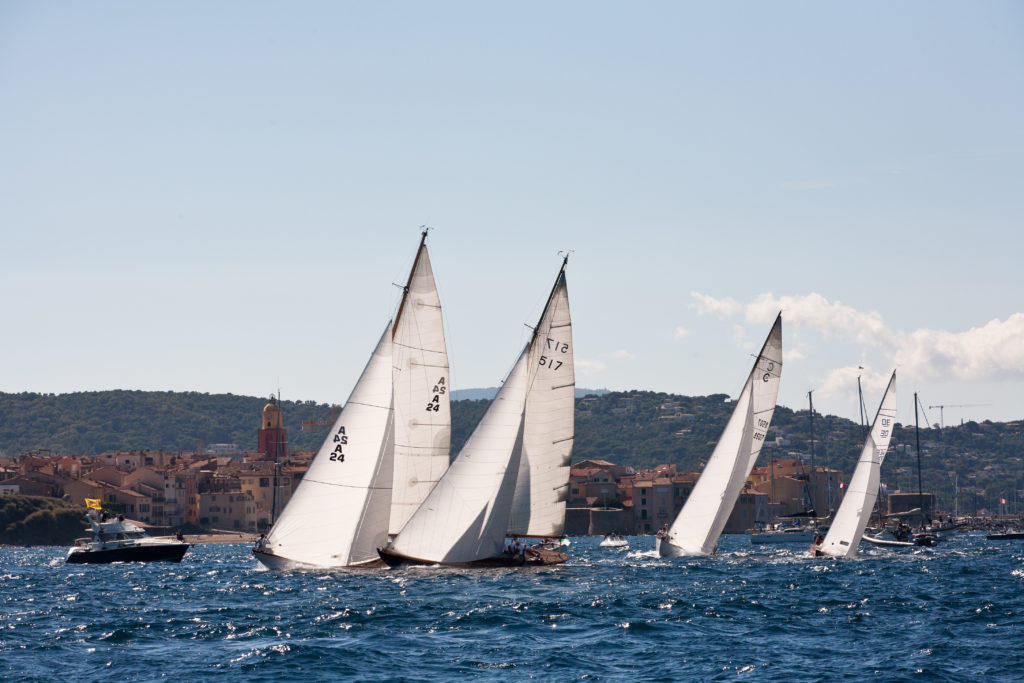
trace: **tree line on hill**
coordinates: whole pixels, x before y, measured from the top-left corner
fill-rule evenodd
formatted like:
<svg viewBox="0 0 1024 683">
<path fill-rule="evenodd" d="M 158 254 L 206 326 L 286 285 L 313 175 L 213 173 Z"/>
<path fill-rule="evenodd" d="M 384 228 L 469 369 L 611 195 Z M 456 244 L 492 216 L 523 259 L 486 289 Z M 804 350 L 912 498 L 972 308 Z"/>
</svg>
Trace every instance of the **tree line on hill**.
<svg viewBox="0 0 1024 683">
<path fill-rule="evenodd" d="M 9 456 L 35 450 L 75 455 L 92 455 L 118 450 L 194 451 L 201 444 L 234 443 L 244 450 L 254 450 L 261 414 L 266 398 L 192 392 L 151 392 L 119 390 L 68 394 L 0 393 L 0 451 Z M 632 391 L 577 398 L 576 427 L 573 461 L 599 459 L 643 469 L 672 463 L 682 471 L 701 470 L 733 409 L 726 395 L 684 396 L 656 392 Z M 1024 478 L 1024 422 L 1000 423 L 987 422 L 921 429 L 923 489 L 939 496 L 940 506 L 952 509 L 956 500 L 961 511 L 997 505 L 1000 498 L 1017 501 Z M 841 417 L 814 414 L 813 464 L 841 470 L 848 482 L 868 428 Z M 812 449 L 809 411 L 777 407 L 759 464 L 800 454 L 808 460 Z M 322 402 L 281 401 L 289 451 L 316 451 L 327 432 L 331 406 Z M 913 425 L 898 425 L 881 475 L 891 490 L 917 491 L 917 473 Z M 483 399 L 452 401 L 452 455 L 456 454 L 491 402 Z M 304 422 L 324 423 L 304 430 L 299 426 Z M 788 440 L 777 444 L 773 438 L 778 432 Z"/>
</svg>

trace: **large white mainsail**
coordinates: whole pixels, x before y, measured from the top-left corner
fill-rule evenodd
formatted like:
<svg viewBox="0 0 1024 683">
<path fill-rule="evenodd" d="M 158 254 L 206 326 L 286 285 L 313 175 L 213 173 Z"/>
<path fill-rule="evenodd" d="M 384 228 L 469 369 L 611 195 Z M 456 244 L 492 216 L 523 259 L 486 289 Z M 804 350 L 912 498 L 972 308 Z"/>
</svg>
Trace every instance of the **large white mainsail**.
<svg viewBox="0 0 1024 683">
<path fill-rule="evenodd" d="M 824 540 L 816 549 L 816 553 L 839 557 L 855 555 L 877 497 L 880 480 L 880 468 L 886 454 L 895 422 L 897 403 L 894 371 L 889 382 L 845 495 Z"/>
<path fill-rule="evenodd" d="M 656 547 L 661 556 L 708 555 L 714 552 L 720 536 L 759 454 L 775 409 L 782 367 L 781 312 L 776 319 L 738 398 L 733 412 L 708 462 L 679 514 L 666 534 L 659 534 Z"/>
<path fill-rule="evenodd" d="M 440 302 L 426 245 L 424 232 L 395 321 L 393 341 L 394 403 L 394 477 L 389 530 L 393 534 L 398 532 L 445 472 L 449 463 L 451 420 L 449 390 L 449 365 L 444 336 Z"/>
<path fill-rule="evenodd" d="M 510 512 L 511 500 L 517 475 L 516 442 L 520 432 L 529 376 L 529 345 L 522 352 L 498 394 L 455 460 L 421 505 L 394 539 L 388 551 L 413 561 L 432 563 L 467 563 L 501 554 Z"/>
<path fill-rule="evenodd" d="M 571 321 L 565 273 L 566 258 L 563 263 L 531 342 L 529 363 L 535 375 L 526 398 L 520 460 L 508 534 L 512 536 L 555 537 L 563 534 L 570 462 L 574 436 L 575 387 Z"/>
<path fill-rule="evenodd" d="M 392 326 L 389 322 L 354 389 L 299 485 L 256 555 L 268 567 L 275 569 L 352 566 L 377 560 L 376 547 L 386 540 L 392 476 L 391 449 L 392 415 Z"/>
</svg>

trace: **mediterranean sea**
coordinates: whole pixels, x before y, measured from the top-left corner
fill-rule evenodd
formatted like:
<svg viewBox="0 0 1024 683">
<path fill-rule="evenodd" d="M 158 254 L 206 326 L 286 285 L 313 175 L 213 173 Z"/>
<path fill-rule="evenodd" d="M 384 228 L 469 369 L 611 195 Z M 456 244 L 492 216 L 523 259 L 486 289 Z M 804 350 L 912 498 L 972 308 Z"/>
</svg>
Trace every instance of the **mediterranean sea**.
<svg viewBox="0 0 1024 683">
<path fill-rule="evenodd" d="M 629 549 L 601 549 L 596 538 L 572 538 L 570 563 L 550 568 L 503 570 L 406 569 L 327 573 L 276 573 L 262 569 L 242 543 L 193 546 L 181 564 L 66 565 L 64 548 L 0 548 L 0 680 L 255 681 L 306 680 L 413 681 L 427 680 L 790 681 L 1019 681 L 1024 679 L 1024 541 L 995 542 L 975 533 L 951 535 L 938 547 L 899 552 L 862 546 L 859 559 L 809 559 L 803 546 L 752 549 L 746 536 L 725 536 L 713 558 L 657 558 L 652 537 L 631 537 Z"/>
</svg>

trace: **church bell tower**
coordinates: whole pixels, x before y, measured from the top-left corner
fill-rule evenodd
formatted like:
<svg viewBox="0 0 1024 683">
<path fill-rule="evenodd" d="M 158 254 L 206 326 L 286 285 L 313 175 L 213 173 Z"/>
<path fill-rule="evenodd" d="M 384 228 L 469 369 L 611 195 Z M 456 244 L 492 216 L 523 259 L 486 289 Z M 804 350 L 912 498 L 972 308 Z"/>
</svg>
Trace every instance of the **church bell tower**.
<svg viewBox="0 0 1024 683">
<path fill-rule="evenodd" d="M 263 454 L 265 459 L 276 461 L 286 455 L 287 451 L 286 431 L 282 426 L 282 411 L 275 397 L 271 396 L 268 403 L 263 407 L 261 426 L 258 432 L 258 451 Z"/>
</svg>

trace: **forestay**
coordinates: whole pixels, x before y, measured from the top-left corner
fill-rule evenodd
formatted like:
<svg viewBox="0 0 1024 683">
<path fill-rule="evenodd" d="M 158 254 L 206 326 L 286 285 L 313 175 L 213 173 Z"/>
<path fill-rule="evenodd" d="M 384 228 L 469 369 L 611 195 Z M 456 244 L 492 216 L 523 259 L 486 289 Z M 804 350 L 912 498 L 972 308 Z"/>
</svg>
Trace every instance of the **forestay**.
<svg viewBox="0 0 1024 683">
<path fill-rule="evenodd" d="M 896 417 L 897 401 L 894 370 L 846 492 L 825 539 L 817 549 L 822 554 L 839 557 L 855 555 L 876 500 L 880 481 L 880 468 L 887 452 Z"/>
<path fill-rule="evenodd" d="M 396 536 L 389 550 L 413 559 L 438 563 L 464 563 L 501 555 L 509 518 L 511 502 L 517 475 L 516 441 L 520 434 L 529 374 L 529 346 L 522 352 L 498 394 L 459 454 L 420 507 Z"/>
<path fill-rule="evenodd" d="M 446 471 L 449 461 L 451 422 L 449 391 L 449 364 L 444 335 L 440 302 L 426 246 L 424 233 L 394 325 L 393 352 L 395 426 L 394 431 L 394 483 L 391 508 L 390 533 L 397 533 Z"/>
<path fill-rule="evenodd" d="M 709 460 L 679 514 L 669 530 L 667 539 L 659 539 L 658 548 L 661 555 L 708 555 L 714 552 L 720 536 L 760 452 L 775 409 L 782 368 L 781 312 L 776 319 L 736 402 L 734 410 Z"/>
<path fill-rule="evenodd" d="M 389 322 L 350 396 L 291 499 L 269 533 L 263 548 L 265 552 L 301 565 L 328 567 L 355 565 L 376 560 L 376 547 L 386 541 L 392 477 L 391 441 L 392 419 L 392 326 Z"/>
<path fill-rule="evenodd" d="M 554 537 L 563 534 L 570 462 L 574 436 L 575 387 L 571 318 L 564 267 L 557 278 L 531 342 L 528 361 L 534 375 L 526 399 L 520 460 L 508 534 L 515 536 Z"/>
</svg>

